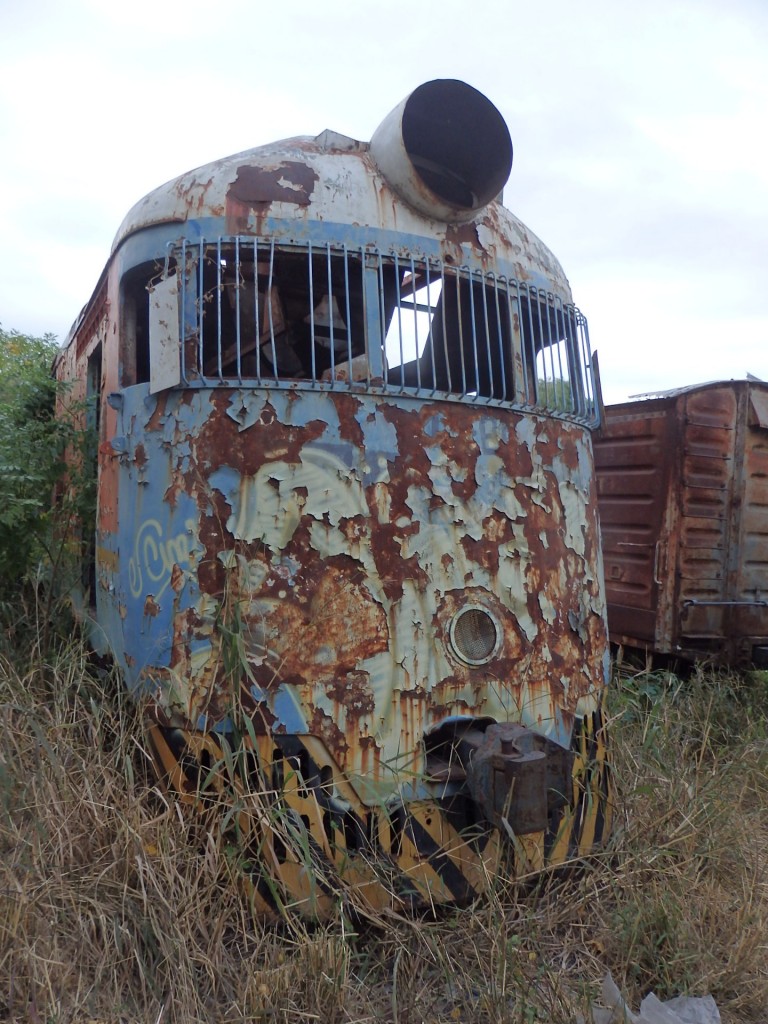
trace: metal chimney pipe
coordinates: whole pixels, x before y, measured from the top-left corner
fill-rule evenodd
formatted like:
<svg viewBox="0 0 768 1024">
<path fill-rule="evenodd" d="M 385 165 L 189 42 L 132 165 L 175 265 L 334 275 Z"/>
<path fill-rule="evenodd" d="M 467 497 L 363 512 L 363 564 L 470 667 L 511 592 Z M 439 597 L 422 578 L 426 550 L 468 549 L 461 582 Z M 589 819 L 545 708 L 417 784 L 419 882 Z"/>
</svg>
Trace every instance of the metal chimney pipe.
<svg viewBox="0 0 768 1024">
<path fill-rule="evenodd" d="M 437 79 L 419 86 L 392 111 L 375 131 L 370 143 L 370 152 L 386 180 L 403 199 L 420 212 L 438 220 L 456 222 L 469 221 L 500 193 L 509 176 L 513 155 L 512 141 L 507 127 L 497 108 L 479 91 L 459 80 Z"/>
</svg>

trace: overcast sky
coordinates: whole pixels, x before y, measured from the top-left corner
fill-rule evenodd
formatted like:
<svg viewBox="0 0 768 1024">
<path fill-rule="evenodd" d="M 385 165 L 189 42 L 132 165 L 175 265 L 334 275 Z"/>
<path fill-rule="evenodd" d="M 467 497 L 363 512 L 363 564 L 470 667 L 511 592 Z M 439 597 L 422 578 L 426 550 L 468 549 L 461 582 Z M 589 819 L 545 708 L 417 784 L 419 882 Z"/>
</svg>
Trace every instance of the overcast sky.
<svg viewBox="0 0 768 1024">
<path fill-rule="evenodd" d="M 504 202 L 555 252 L 571 281 L 575 302 L 588 317 L 593 348 L 599 351 L 605 400 L 702 381 L 753 374 L 768 380 L 768 0 L 540 0 L 450 0 L 411 2 L 214 0 L 0 0 L 0 322 L 4 328 L 63 338 L 93 289 L 124 213 L 148 190 L 194 166 L 268 141 L 330 128 L 367 141 L 383 117 L 418 84 L 436 77 L 461 78 L 488 95 L 510 127 L 516 155 Z"/>
</svg>

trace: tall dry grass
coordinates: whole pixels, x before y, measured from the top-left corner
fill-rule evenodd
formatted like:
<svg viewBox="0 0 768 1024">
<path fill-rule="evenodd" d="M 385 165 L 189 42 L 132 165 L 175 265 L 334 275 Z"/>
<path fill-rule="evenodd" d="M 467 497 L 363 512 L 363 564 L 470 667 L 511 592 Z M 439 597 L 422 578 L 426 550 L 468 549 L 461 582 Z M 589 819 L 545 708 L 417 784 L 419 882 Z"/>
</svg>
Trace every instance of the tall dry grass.
<svg viewBox="0 0 768 1024">
<path fill-rule="evenodd" d="M 0 1019 L 21 1022 L 329 1022 L 565 1022 L 586 1011 L 608 969 L 634 1003 L 652 988 L 661 996 L 713 992 L 726 1022 L 764 1021 L 768 1015 L 768 686 L 763 675 L 727 676 L 701 671 L 685 682 L 664 673 L 623 674 L 614 688 L 612 733 L 617 793 L 617 830 L 610 848 L 566 874 L 500 887 L 475 908 L 444 913 L 438 920 L 385 918 L 352 924 L 341 910 L 331 924 L 309 928 L 294 921 L 275 929 L 252 921 L 224 835 L 189 816 L 156 788 L 145 754 L 140 716 L 111 674 L 92 666 L 83 648 L 73 642 L 30 667 L 4 657 L 0 667 Z"/>
</svg>

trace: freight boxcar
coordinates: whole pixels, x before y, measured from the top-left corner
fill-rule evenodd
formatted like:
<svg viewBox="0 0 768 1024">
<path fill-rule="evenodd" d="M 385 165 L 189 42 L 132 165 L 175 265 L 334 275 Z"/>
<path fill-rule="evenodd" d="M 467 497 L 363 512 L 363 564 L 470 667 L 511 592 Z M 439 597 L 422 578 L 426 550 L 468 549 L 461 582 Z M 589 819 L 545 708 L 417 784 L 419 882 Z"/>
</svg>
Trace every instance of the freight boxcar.
<svg viewBox="0 0 768 1024">
<path fill-rule="evenodd" d="M 724 663 L 765 662 L 768 651 L 768 384 L 748 379 L 687 387 L 606 408 L 605 421 L 595 446 L 610 633 L 613 642 L 685 659 L 712 658 Z"/>
<path fill-rule="evenodd" d="M 499 201 L 513 161 L 509 131 L 494 105 L 465 83 L 440 79 L 417 88 L 364 143 L 331 131 L 259 147 L 199 168 L 158 188 L 133 207 L 119 230 L 102 277 L 58 361 L 57 372 L 99 412 L 98 521 L 82 601 L 95 644 L 111 652 L 130 691 L 145 703 L 157 769 L 183 800 L 199 807 L 217 793 L 228 800 L 259 913 L 290 907 L 314 916 L 328 911 L 340 880 L 370 905 L 466 900 L 483 890 L 498 871 L 527 871 L 592 849 L 607 828 L 609 804 L 601 705 L 609 665 L 591 438 L 599 407 L 586 324 L 555 256 Z"/>
</svg>

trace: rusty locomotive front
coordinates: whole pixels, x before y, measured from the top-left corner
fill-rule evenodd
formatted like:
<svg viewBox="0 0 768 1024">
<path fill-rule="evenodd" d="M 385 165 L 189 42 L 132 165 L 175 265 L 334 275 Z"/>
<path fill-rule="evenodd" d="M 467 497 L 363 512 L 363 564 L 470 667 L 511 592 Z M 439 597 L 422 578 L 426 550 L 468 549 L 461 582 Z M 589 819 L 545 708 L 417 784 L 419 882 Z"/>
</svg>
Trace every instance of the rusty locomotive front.
<svg viewBox="0 0 768 1024">
<path fill-rule="evenodd" d="M 58 359 L 57 374 L 96 404 L 99 440 L 97 537 L 85 572 L 84 607 L 95 645 L 112 653 L 129 689 L 145 702 L 157 768 L 185 802 L 199 803 L 206 789 L 227 789 L 254 856 L 249 863 L 256 909 L 266 914 L 287 905 L 312 916 L 326 913 L 340 879 L 368 905 L 463 901 L 482 891 L 499 871 L 530 871 L 592 849 L 607 829 L 610 805 L 601 705 L 609 664 L 590 429 L 598 425 L 598 399 L 586 325 L 555 257 L 500 202 L 512 161 L 512 143 L 502 116 L 484 96 L 462 82 L 439 79 L 415 89 L 365 143 L 328 131 L 260 147 L 197 169 L 155 190 L 134 207 L 121 226 L 103 276 Z"/>
</svg>

